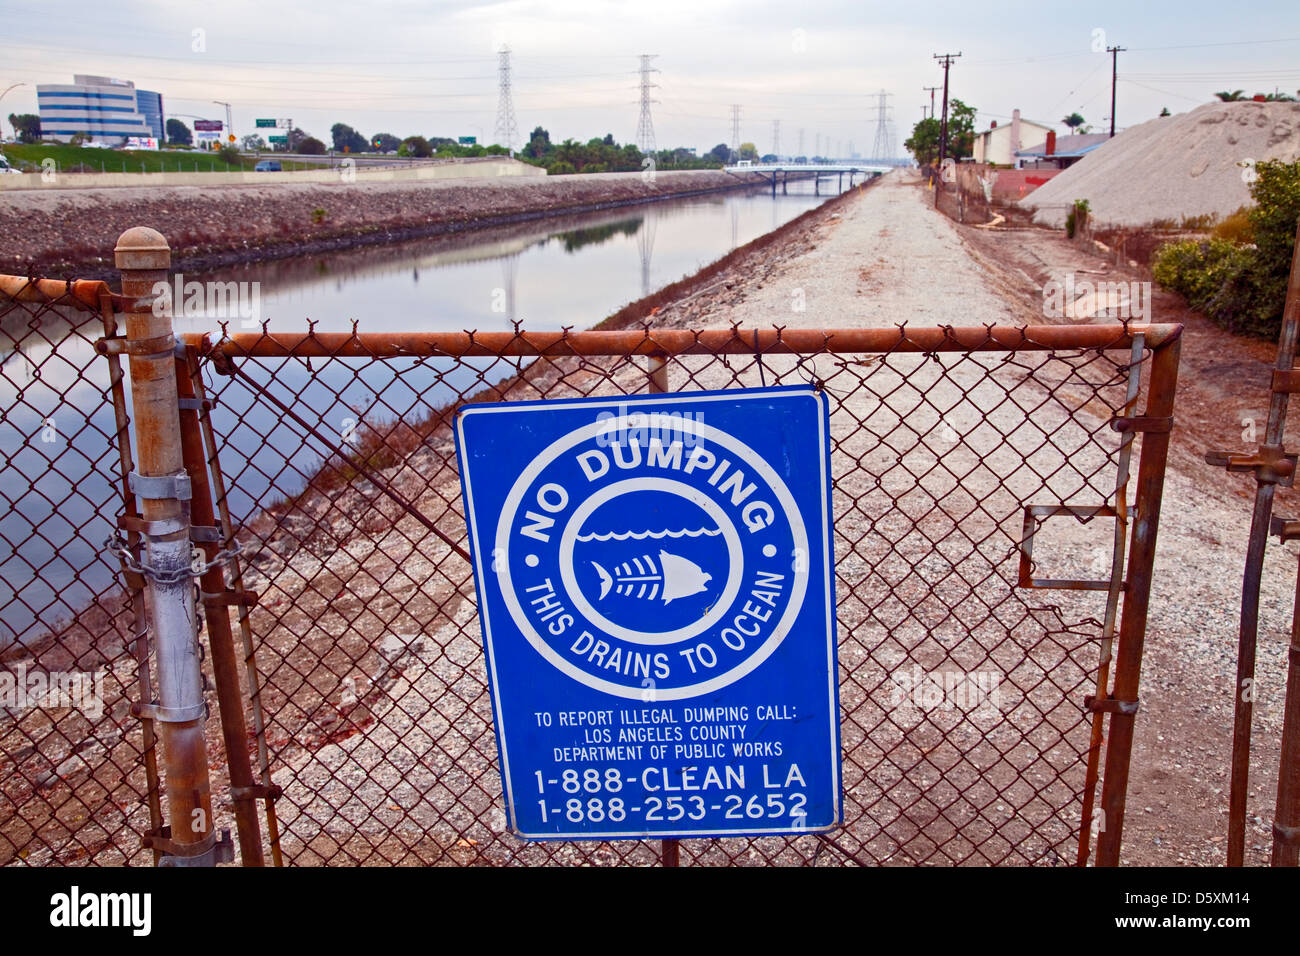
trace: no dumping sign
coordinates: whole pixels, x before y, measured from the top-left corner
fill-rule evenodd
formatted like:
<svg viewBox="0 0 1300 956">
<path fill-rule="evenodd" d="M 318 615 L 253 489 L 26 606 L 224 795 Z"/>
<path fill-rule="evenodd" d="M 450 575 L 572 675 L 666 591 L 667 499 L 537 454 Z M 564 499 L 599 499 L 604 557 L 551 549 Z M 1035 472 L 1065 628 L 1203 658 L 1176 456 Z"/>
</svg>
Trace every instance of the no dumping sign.
<svg viewBox="0 0 1300 956">
<path fill-rule="evenodd" d="M 509 826 L 524 839 L 622 838 L 789 833 L 826 830 L 842 820 L 829 466 L 828 406 L 823 392 L 800 386 L 596 399 L 467 405 L 457 412 L 456 436 Z"/>
</svg>

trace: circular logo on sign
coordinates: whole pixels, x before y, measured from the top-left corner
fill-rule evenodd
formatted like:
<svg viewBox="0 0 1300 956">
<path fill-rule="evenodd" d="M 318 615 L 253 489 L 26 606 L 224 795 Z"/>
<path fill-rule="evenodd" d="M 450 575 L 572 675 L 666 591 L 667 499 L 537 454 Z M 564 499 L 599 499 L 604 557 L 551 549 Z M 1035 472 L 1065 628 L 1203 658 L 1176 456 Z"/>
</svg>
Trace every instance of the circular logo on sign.
<svg viewBox="0 0 1300 956">
<path fill-rule="evenodd" d="M 526 639 L 550 664 L 588 687 L 630 699 L 680 700 L 708 693 L 737 681 L 767 659 L 791 630 L 806 592 L 809 539 L 794 499 L 777 472 L 750 447 L 728 433 L 681 414 L 607 414 L 555 440 L 535 458 L 512 485 L 497 526 L 492 562 L 510 615 Z"/>
</svg>

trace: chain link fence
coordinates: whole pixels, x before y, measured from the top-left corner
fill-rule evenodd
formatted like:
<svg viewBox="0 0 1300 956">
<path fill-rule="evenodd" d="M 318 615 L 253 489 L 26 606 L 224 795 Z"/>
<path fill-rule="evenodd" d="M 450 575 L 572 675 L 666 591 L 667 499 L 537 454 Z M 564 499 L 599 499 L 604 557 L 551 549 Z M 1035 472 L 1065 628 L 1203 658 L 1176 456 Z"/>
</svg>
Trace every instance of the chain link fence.
<svg viewBox="0 0 1300 956">
<path fill-rule="evenodd" d="M 141 582 L 136 577 L 124 589 L 120 565 L 104 548 L 119 515 L 134 513 L 134 500 L 125 496 L 124 477 L 130 469 L 122 364 L 95 353 L 95 341 L 117 330 L 112 297 L 103 282 L 68 283 L 0 276 L 0 639 L 0 864 L 153 863 L 153 856 L 141 847 L 141 834 L 162 825 L 151 729 L 130 715 L 132 701 L 151 697 L 146 644 L 136 625 Z"/>
<path fill-rule="evenodd" d="M 655 863 L 657 843 L 523 843 L 507 833 L 451 425 L 454 409 L 467 402 L 643 394 L 654 379 L 674 391 L 813 382 L 831 396 L 832 462 L 846 822 L 831 835 L 682 840 L 680 859 L 697 864 L 1072 864 L 1086 858 L 1104 816 L 1093 809 L 1102 756 L 1101 711 L 1086 699 L 1107 697 L 1116 599 L 1129 586 L 1144 615 L 1150 553 L 1135 554 L 1124 585 L 1114 539 L 1128 525 L 1130 431 L 1111 427 L 1135 413 L 1141 369 L 1178 334 L 1153 326 L 1142 337 L 1118 326 L 1081 329 L 946 329 L 795 333 L 778 331 L 376 335 L 307 332 L 191 337 L 199 398 L 208 400 L 217 505 L 242 558 L 230 587 L 258 595 L 246 623 L 268 778 L 279 791 L 274 852 L 301 864 L 420 864 Z M 1133 499 L 1154 518 L 1157 494 Z"/>
<path fill-rule="evenodd" d="M 197 594 L 213 655 L 238 632 L 238 668 L 219 675 L 207 728 L 216 824 L 239 818 L 244 857 L 252 840 L 265 839 L 272 863 L 348 865 L 655 864 L 658 842 L 522 842 L 507 833 L 451 423 L 463 403 L 812 383 L 830 396 L 845 825 L 828 835 L 680 840 L 672 852 L 687 864 L 1068 864 L 1116 860 L 1140 656 L 1178 340 L 1176 327 L 892 330 L 418 334 L 248 333 L 181 337 L 179 404 L 196 525 L 214 525 Z M 125 477 L 133 470 L 118 314 L 124 302 L 103 284 L 0 278 L 1 533 L 5 547 L 0 612 L 0 864 L 155 864 L 167 837 L 151 721 L 135 705 L 155 699 L 142 596 L 140 514 Z M 1129 480 L 1134 433 L 1142 433 L 1142 472 Z M 239 810 L 265 800 L 264 829 Z M 243 687 L 242 702 L 220 688 Z"/>
</svg>

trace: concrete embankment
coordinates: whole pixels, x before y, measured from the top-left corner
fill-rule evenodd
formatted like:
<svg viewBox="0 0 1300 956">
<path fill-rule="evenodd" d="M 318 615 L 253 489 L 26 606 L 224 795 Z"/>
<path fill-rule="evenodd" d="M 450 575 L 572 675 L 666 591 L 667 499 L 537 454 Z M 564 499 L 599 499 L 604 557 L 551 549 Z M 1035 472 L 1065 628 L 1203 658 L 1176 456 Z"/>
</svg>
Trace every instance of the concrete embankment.
<svg viewBox="0 0 1300 956">
<path fill-rule="evenodd" d="M 0 253 L 0 271 L 17 274 L 66 272 L 92 278 L 113 271 L 112 250 L 120 233 L 134 226 L 151 226 L 166 235 L 172 248 L 174 269 L 203 267 L 465 230 L 565 213 L 577 213 L 764 184 L 766 176 L 715 171 L 660 172 L 652 178 L 635 173 L 408 182 L 287 183 L 199 187 L 27 190 L 0 193 L 0 234 L 6 237 Z"/>
</svg>

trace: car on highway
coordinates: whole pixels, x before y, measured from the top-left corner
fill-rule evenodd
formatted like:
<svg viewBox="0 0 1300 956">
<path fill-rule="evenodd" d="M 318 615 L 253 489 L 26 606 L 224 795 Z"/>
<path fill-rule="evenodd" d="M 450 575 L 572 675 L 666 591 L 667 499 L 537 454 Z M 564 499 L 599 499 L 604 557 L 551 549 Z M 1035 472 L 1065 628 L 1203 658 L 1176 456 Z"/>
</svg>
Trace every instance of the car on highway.
<svg viewBox="0 0 1300 956">
<path fill-rule="evenodd" d="M 0 155 L 0 175 L 9 174 L 21 174 L 21 171 L 10 166 L 6 158 L 2 155 Z"/>
<path fill-rule="evenodd" d="M 255 171 L 260 172 L 282 172 L 282 163 L 277 160 L 264 160 L 257 163 L 255 167 Z"/>
</svg>

